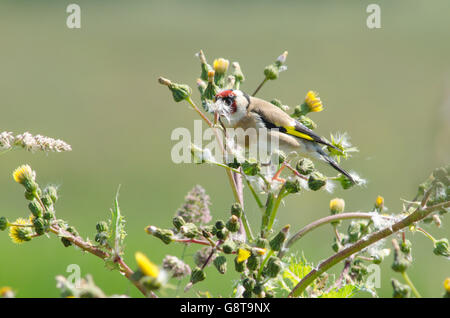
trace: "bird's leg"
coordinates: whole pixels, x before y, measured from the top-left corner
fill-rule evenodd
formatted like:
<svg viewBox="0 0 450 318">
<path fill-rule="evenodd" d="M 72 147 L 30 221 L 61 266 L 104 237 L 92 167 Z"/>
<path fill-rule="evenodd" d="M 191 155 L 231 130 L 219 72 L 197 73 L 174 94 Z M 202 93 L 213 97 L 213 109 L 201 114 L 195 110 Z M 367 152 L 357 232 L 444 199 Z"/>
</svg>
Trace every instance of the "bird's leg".
<svg viewBox="0 0 450 318">
<path fill-rule="evenodd" d="M 286 180 L 282 178 L 279 178 L 280 175 L 286 166 L 285 162 L 283 162 L 283 163 L 279 169 L 275 174 L 272 179 L 272 181 L 278 181 L 284 183 L 285 183 Z"/>
</svg>

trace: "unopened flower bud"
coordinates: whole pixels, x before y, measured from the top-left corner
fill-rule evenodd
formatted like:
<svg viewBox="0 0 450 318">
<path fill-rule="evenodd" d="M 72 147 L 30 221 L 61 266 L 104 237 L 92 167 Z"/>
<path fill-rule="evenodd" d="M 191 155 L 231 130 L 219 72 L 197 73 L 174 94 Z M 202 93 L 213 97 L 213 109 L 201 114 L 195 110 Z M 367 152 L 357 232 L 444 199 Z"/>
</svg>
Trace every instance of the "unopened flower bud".
<svg viewBox="0 0 450 318">
<path fill-rule="evenodd" d="M 256 285 L 256 281 L 252 278 L 245 278 L 242 283 L 242 286 L 247 290 L 251 292 L 252 292 L 254 288 Z"/>
<path fill-rule="evenodd" d="M 44 190 L 44 194 L 48 195 L 54 204 L 57 202 L 58 198 L 57 188 L 54 186 L 47 186 Z"/>
<path fill-rule="evenodd" d="M 107 242 L 109 238 L 109 236 L 107 232 L 98 232 L 95 237 L 95 241 L 101 245 L 105 245 Z"/>
<path fill-rule="evenodd" d="M 245 160 L 243 164 L 241 165 L 244 173 L 249 176 L 254 176 L 258 174 L 261 170 L 261 168 L 258 162 L 253 162 Z"/>
<path fill-rule="evenodd" d="M 392 279 L 393 293 L 393 298 L 407 298 L 410 296 L 411 292 L 411 290 L 409 286 L 401 284 L 398 280 L 394 279 Z"/>
<path fill-rule="evenodd" d="M 201 234 L 197 226 L 193 223 L 187 223 L 180 227 L 180 233 L 184 235 L 185 237 L 190 238 L 195 238 L 195 237 L 200 235 Z"/>
<path fill-rule="evenodd" d="M 166 244 L 172 243 L 174 235 L 173 231 L 165 229 L 161 229 L 154 226 L 149 226 L 145 229 L 147 233 L 154 236 L 158 238 Z"/>
<path fill-rule="evenodd" d="M 244 272 L 245 268 L 245 262 L 239 262 L 237 261 L 238 257 L 237 256 L 234 260 L 235 270 L 239 273 Z"/>
<path fill-rule="evenodd" d="M 9 224 L 9 223 L 6 217 L 2 216 L 1 218 L 0 216 L 0 231 L 2 231 L 6 230 Z"/>
<path fill-rule="evenodd" d="M 201 51 L 197 53 L 198 58 L 199 57 L 201 64 L 201 76 L 200 76 L 202 80 L 207 81 L 208 79 L 208 73 L 211 69 L 212 71 L 212 67 L 207 63 L 206 58 L 202 50 L 199 50 Z"/>
<path fill-rule="evenodd" d="M 179 102 L 186 99 L 190 97 L 191 95 L 192 90 L 191 89 L 188 85 L 182 84 L 173 83 L 169 80 L 162 77 L 161 76 L 158 80 L 160 84 L 165 85 L 167 86 L 172 93 L 175 102 Z"/>
<path fill-rule="evenodd" d="M 224 221 L 220 220 L 219 220 L 215 223 L 215 227 L 219 230 L 223 229 L 225 226 L 225 225 Z"/>
<path fill-rule="evenodd" d="M 337 180 L 339 181 L 343 189 L 348 189 L 354 186 L 356 184 L 353 182 L 345 176 L 344 175 L 340 175 Z"/>
<path fill-rule="evenodd" d="M 50 220 L 55 218 L 55 215 L 53 211 L 47 211 L 43 213 L 43 218 L 46 220 Z"/>
<path fill-rule="evenodd" d="M 411 252 L 412 247 L 412 243 L 408 240 L 402 240 L 399 246 L 401 251 L 405 254 L 410 254 Z"/>
<path fill-rule="evenodd" d="M 275 63 L 276 63 L 277 66 L 281 66 L 281 65 L 285 64 L 287 58 L 288 52 L 289 51 L 284 51 L 277 59 Z"/>
<path fill-rule="evenodd" d="M 45 195 L 41 197 L 41 200 L 43 204 L 47 209 L 51 209 L 51 208 L 53 204 L 53 202 L 50 196 L 49 195 Z"/>
<path fill-rule="evenodd" d="M 70 242 L 67 238 L 63 237 L 61 239 L 62 244 L 66 247 L 68 247 L 72 245 L 71 240 Z"/>
<path fill-rule="evenodd" d="M 237 216 L 233 215 L 229 219 L 226 224 L 226 228 L 231 232 L 233 232 L 233 233 L 238 231 L 240 226 L 239 222 L 239 218 Z"/>
<path fill-rule="evenodd" d="M 24 195 L 26 199 L 26 200 L 30 201 L 34 200 L 35 196 L 33 193 L 26 190 L 25 189 Z"/>
<path fill-rule="evenodd" d="M 101 221 L 96 224 L 96 228 L 97 232 L 108 232 L 109 228 L 107 222 L 103 221 Z"/>
<path fill-rule="evenodd" d="M 293 181 L 289 180 L 286 180 L 285 185 L 284 185 L 287 192 L 288 193 L 292 194 L 300 192 L 301 188 L 301 187 L 300 183 L 298 179 L 294 179 Z"/>
<path fill-rule="evenodd" d="M 269 242 L 269 244 L 272 250 L 276 251 L 280 251 L 289 233 L 290 225 L 286 225 L 286 226 L 282 228 L 280 232 Z"/>
<path fill-rule="evenodd" d="M 264 70 L 264 74 L 267 80 L 274 80 L 278 78 L 279 74 L 279 67 L 278 67 L 273 64 L 266 66 Z"/>
<path fill-rule="evenodd" d="M 43 219 L 38 217 L 37 217 L 33 219 L 33 224 L 35 231 L 38 235 L 43 235 L 46 231 L 46 227 Z"/>
<path fill-rule="evenodd" d="M 206 276 L 206 275 L 203 270 L 198 267 L 197 267 L 193 270 L 192 271 L 190 281 L 193 285 L 194 284 L 201 281 L 205 280 Z"/>
<path fill-rule="evenodd" d="M 325 186 L 327 181 L 327 179 L 324 175 L 319 172 L 316 171 L 312 173 L 311 174 L 308 179 L 308 185 L 311 190 L 315 191 L 319 190 Z"/>
<path fill-rule="evenodd" d="M 435 255 L 443 256 L 446 257 L 450 257 L 450 253 L 449 244 L 448 240 L 445 238 L 441 239 L 434 242 L 434 247 L 433 251 Z"/>
<path fill-rule="evenodd" d="M 270 257 L 264 270 L 264 272 L 265 276 L 272 277 L 272 278 L 276 277 L 281 270 L 282 268 L 282 264 L 279 258 L 273 256 L 271 257 Z"/>
<path fill-rule="evenodd" d="M 299 115 L 301 116 L 298 119 L 298 121 L 308 128 L 312 130 L 316 129 L 317 128 L 317 124 L 311 119 L 310 118 L 303 115 Z"/>
<path fill-rule="evenodd" d="M 183 217 L 179 216 L 175 216 L 172 221 L 173 224 L 177 230 L 180 230 L 181 227 L 186 224 L 185 219 L 184 221 Z"/>
<path fill-rule="evenodd" d="M 345 207 L 345 202 L 344 200 L 339 198 L 336 198 L 330 201 L 330 210 L 332 215 L 338 214 L 343 212 Z"/>
<path fill-rule="evenodd" d="M 227 269 L 227 260 L 225 256 L 221 255 L 221 256 L 216 257 L 213 263 L 216 268 L 221 274 L 225 274 Z"/>
<path fill-rule="evenodd" d="M 236 81 L 236 82 L 240 83 L 245 81 L 245 77 L 242 71 L 239 63 L 238 62 L 234 62 L 232 63 L 233 69 L 232 75 L 235 77 Z"/>
<path fill-rule="evenodd" d="M 352 221 L 349 226 L 347 230 L 349 242 L 351 242 L 352 243 L 357 241 L 361 236 L 361 224 L 358 222 Z"/>
<path fill-rule="evenodd" d="M 239 218 L 242 216 L 242 208 L 240 204 L 240 203 L 237 202 L 235 203 L 231 206 L 231 214 L 234 215 Z"/>
<path fill-rule="evenodd" d="M 395 272 L 399 272 L 402 273 L 406 271 L 406 270 L 409 266 L 411 262 L 411 260 L 406 257 L 405 256 L 405 255 L 401 253 L 401 250 L 397 241 L 393 240 L 392 242 L 394 247 L 394 261 L 391 267 Z"/>
<path fill-rule="evenodd" d="M 252 255 L 248 258 L 247 263 L 247 267 L 250 271 L 254 271 L 255 270 L 259 267 L 260 263 L 260 258 L 252 253 Z"/>
<path fill-rule="evenodd" d="M 222 249 L 225 254 L 230 254 L 234 252 L 236 248 L 236 245 L 233 240 L 228 239 L 228 240 L 225 241 L 222 246 Z"/>
<path fill-rule="evenodd" d="M 34 200 L 29 203 L 28 207 L 34 217 L 39 218 L 43 216 L 43 208 L 40 203 L 35 200 Z"/>
<path fill-rule="evenodd" d="M 225 228 L 222 229 L 217 231 L 216 236 L 217 238 L 221 240 L 225 240 L 227 237 L 229 233 L 229 230 Z"/>
<path fill-rule="evenodd" d="M 304 158 L 297 162 L 296 169 L 300 174 L 304 175 L 308 175 L 312 173 L 315 169 L 313 162 L 310 159 Z"/>
</svg>

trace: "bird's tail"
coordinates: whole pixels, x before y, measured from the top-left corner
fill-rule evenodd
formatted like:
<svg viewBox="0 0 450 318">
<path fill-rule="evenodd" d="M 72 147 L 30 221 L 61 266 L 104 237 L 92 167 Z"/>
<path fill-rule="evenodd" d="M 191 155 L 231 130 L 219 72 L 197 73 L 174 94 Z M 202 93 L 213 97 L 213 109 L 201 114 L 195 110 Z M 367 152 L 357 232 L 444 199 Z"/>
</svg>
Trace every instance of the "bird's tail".
<svg viewBox="0 0 450 318">
<path fill-rule="evenodd" d="M 346 171 L 339 166 L 334 159 L 333 159 L 326 153 L 320 148 L 318 151 L 321 156 L 321 158 L 329 164 L 336 170 L 343 174 L 346 177 L 354 184 L 356 184 L 357 183 L 353 177 Z"/>
</svg>

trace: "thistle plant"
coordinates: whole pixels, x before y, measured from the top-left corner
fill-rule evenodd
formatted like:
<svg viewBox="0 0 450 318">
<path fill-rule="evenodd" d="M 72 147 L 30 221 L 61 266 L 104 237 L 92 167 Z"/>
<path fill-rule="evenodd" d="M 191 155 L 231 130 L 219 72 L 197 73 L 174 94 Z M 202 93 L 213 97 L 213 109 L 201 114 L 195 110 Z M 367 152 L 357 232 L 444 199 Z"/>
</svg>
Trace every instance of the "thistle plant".
<svg viewBox="0 0 450 318">
<path fill-rule="evenodd" d="M 184 246 L 182 255 L 167 255 L 158 262 L 151 256 L 135 250 L 135 271 L 124 260 L 124 242 L 127 235 L 124 216 L 119 206 L 117 191 L 108 220 L 100 220 L 93 229 L 95 240 L 84 239 L 74 227 L 56 215 L 59 188 L 54 186 L 41 187 L 34 170 L 28 165 L 22 165 L 13 172 L 13 179 L 24 188 L 29 212 L 12 222 L 5 217 L 0 217 L 0 230 L 8 231 L 13 242 L 25 244 L 44 235 L 54 235 L 60 239 L 63 246 L 69 248 L 74 246 L 103 260 L 107 269 L 118 271 L 126 278 L 146 297 L 165 296 L 171 289 L 178 297 L 190 290 L 196 291 L 196 295 L 269 298 L 274 297 L 350 297 L 365 290 L 376 296 L 376 288 L 369 283 L 369 267 L 384 262 L 389 255 L 393 255 L 392 270 L 402 275 L 402 281 L 392 279 L 393 297 L 421 297 L 406 271 L 412 262 L 413 246 L 407 237 L 418 232 L 431 241 L 430 247 L 437 257 L 450 258 L 448 238 L 437 239 L 422 227 L 424 223 L 439 227 L 450 208 L 450 165 L 436 169 L 418 188 L 417 193 L 411 201 L 405 201 L 402 210 L 397 213 L 387 213 L 383 196 L 378 196 L 361 209 L 367 212 L 347 212 L 344 198 L 334 198 L 329 203 L 329 211 L 312 223 L 302 225 L 278 224 L 277 219 L 284 202 L 297 195 L 309 195 L 311 191 L 332 191 L 338 185 L 345 190 L 355 186 L 364 186 L 365 181 L 352 171 L 353 182 L 343 175 L 329 175 L 308 158 L 295 159 L 281 152 L 268 163 L 252 157 L 230 137 L 220 118 L 227 115 L 226 110 L 215 102 L 215 95 L 225 89 L 243 89 L 246 79 L 239 62 L 217 57 L 210 66 L 204 52 L 197 53 L 200 63 L 200 76 L 195 81 L 199 95 L 195 102 L 193 90 L 186 84 L 176 83 L 162 76 L 157 81 L 168 88 L 175 102 L 186 102 L 212 131 L 220 152 L 214 153 L 197 145 L 191 145 L 192 158 L 198 169 L 206 165 L 212 165 L 224 170 L 232 195 L 226 217 L 220 218 L 209 209 L 213 200 L 202 186 L 196 185 L 189 191 L 180 207 L 170 215 L 172 226 L 164 228 L 156 224 L 148 224 L 143 231 L 164 245 L 177 244 Z M 315 116 L 326 109 L 326 104 L 315 91 L 305 90 L 305 97 L 292 107 L 273 97 L 272 103 L 312 130 L 318 126 Z M 331 255 L 317 264 L 309 262 L 307 256 L 292 249 L 305 236 L 322 226 L 330 228 L 329 242 Z M 81 287 L 76 288 L 62 276 L 57 276 L 57 285 L 63 297 L 107 297 L 88 275 L 82 280 Z M 336 161 L 347 160 L 358 149 L 350 144 L 348 134 L 332 134 L 328 151 Z M 234 276 L 233 284 L 227 295 L 212 295 L 204 290 L 211 271 L 223 274 L 232 272 Z M 19 145 L 30 150 L 38 148 L 23 146 L 33 139 L 45 151 L 64 149 L 38 138 L 29 138 L 27 143 L 9 133 L 3 133 L 0 138 L 0 146 L 6 150 Z M 263 80 L 251 95 L 256 95 L 268 81 L 277 80 L 281 72 L 286 70 L 287 51 L 263 69 Z M 244 202 L 244 191 L 248 191 L 260 211 L 259 220 L 249 220 Z M 328 270 L 337 265 L 343 266 L 338 276 L 329 274 Z M 450 283 L 448 278 L 444 283 L 444 298 L 449 296 Z M 1 289 L 0 295 L 14 296 L 13 289 Z"/>
</svg>

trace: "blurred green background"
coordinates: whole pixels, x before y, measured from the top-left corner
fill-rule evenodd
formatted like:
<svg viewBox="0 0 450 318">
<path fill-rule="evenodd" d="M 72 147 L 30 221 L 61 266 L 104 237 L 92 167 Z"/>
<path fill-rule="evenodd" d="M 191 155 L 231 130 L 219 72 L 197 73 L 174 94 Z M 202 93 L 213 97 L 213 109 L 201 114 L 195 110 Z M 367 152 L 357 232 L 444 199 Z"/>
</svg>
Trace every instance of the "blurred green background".
<svg viewBox="0 0 450 318">
<path fill-rule="evenodd" d="M 328 213 L 329 200 L 337 196 L 346 199 L 346 211 L 368 211 L 378 194 L 383 195 L 390 212 L 400 211 L 402 199 L 412 199 L 418 185 L 435 167 L 450 162 L 449 128 L 450 124 L 450 5 L 449 1 L 380 1 L 382 29 L 369 30 L 366 26 L 366 7 L 373 1 L 157 1 L 76 1 L 81 7 L 82 28 L 71 30 L 66 27 L 68 1 L 14 1 L 0 2 L 0 129 L 20 133 L 25 131 L 63 139 L 72 145 L 74 151 L 67 153 L 33 154 L 18 150 L 1 156 L 0 183 L 1 214 L 13 219 L 28 215 L 22 188 L 12 180 L 11 173 L 19 164 L 28 163 L 36 170 L 40 184 L 53 183 L 60 185 L 60 201 L 57 205 L 57 214 L 75 226 L 83 236 L 94 237 L 96 221 L 107 218 L 117 187 L 121 184 L 120 203 L 127 220 L 126 261 L 135 268 L 134 253 L 141 250 L 158 264 L 166 254 L 181 256 L 182 247 L 175 244 L 167 246 L 144 233 L 144 225 L 170 226 L 172 216 L 194 184 L 203 184 L 211 198 L 213 216 L 227 217 L 232 198 L 224 172 L 220 168 L 171 163 L 171 131 L 178 127 L 192 128 L 197 115 L 184 103 L 175 104 L 167 90 L 155 81 L 159 75 L 194 86 L 200 71 L 195 53 L 202 48 L 211 62 L 217 56 L 239 61 L 247 78 L 242 89 L 252 92 L 263 77 L 261 70 L 285 50 L 289 50 L 288 71 L 263 88 L 259 96 L 266 99 L 277 98 L 292 106 L 298 104 L 308 89 L 318 90 L 325 105 L 325 112 L 311 116 L 319 123 L 318 132 L 328 137 L 329 132 L 347 131 L 361 151 L 342 165 L 369 180 L 367 187 L 332 193 L 308 192 L 288 199 L 279 214 L 278 225 L 291 224 L 294 230 Z M 140 296 L 133 286 L 116 272 L 108 272 L 100 259 L 63 246 L 55 237 L 37 239 L 19 246 L 13 244 L 5 232 L 0 235 L 0 286 L 12 286 L 20 297 L 58 297 L 54 276 L 65 273 L 68 264 L 80 264 L 83 275 L 90 273 L 107 294 L 124 293 Z M 450 275 L 449 260 L 433 255 L 431 242 L 419 234 L 407 234 L 414 244 L 414 265 L 407 271 L 423 296 L 441 297 L 444 279 Z M 315 264 L 331 254 L 332 235 L 329 227 L 323 227 L 305 238 L 295 247 Z M 208 280 L 195 286 L 187 296 L 194 296 L 196 291 L 209 290 L 213 296 L 229 296 L 235 273 L 221 276 L 212 268 L 207 271 Z M 390 268 L 392 256 L 383 264 L 380 296 L 391 297 L 390 279 L 397 276 Z M 259 210 L 247 200 L 247 212 L 252 223 L 259 227 Z M 448 217 L 440 229 L 429 229 L 438 238 L 450 235 Z M 188 247 L 187 252 L 191 257 L 197 247 Z M 174 296 L 169 289 L 165 295 Z"/>
</svg>

